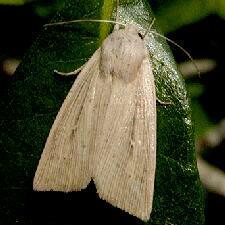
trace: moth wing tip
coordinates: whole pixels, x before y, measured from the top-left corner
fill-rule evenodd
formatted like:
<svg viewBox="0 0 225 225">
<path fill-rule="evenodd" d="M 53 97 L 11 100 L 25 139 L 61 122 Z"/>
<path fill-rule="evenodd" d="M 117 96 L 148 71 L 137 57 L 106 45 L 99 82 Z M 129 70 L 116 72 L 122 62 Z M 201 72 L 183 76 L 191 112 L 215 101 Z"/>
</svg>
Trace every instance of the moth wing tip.
<svg viewBox="0 0 225 225">
<path fill-rule="evenodd" d="M 152 210 L 152 207 L 150 207 L 147 211 L 146 209 L 141 212 L 139 211 L 141 210 L 135 211 L 130 207 L 126 207 L 123 203 L 122 205 L 121 202 L 117 201 L 116 198 L 112 198 L 110 195 L 105 192 L 100 190 L 96 184 L 97 193 L 100 198 L 101 199 L 112 205 L 112 206 L 120 209 L 132 216 L 133 216 L 145 222 L 146 222 L 150 219 L 150 215 Z"/>
</svg>

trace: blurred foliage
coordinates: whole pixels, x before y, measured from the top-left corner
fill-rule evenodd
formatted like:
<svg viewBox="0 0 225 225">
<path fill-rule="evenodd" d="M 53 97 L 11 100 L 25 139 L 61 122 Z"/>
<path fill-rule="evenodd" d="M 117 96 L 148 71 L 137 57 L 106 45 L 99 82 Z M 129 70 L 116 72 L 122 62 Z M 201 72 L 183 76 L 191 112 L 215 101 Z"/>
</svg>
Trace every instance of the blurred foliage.
<svg viewBox="0 0 225 225">
<path fill-rule="evenodd" d="M 26 3 L 33 1 L 31 0 L 0 0 L 0 4 L 7 5 L 22 5 Z"/>
<path fill-rule="evenodd" d="M 225 0 L 169 0 L 171 1 L 163 0 L 160 1 L 153 1 L 156 9 L 155 14 L 160 27 L 164 33 L 168 33 L 176 30 L 181 27 L 185 25 L 194 23 L 211 14 L 216 14 L 225 19 Z"/>
<path fill-rule="evenodd" d="M 205 89 L 204 85 L 199 82 L 188 81 L 187 79 L 186 84 L 189 95 L 191 99 L 192 116 L 195 130 L 195 137 L 196 139 L 205 135 L 208 130 L 212 128 L 212 127 L 216 125 L 211 121 L 209 117 L 199 101 L 199 97 L 204 93 Z"/>
<path fill-rule="evenodd" d="M 41 17 L 47 17 L 54 14 L 54 13 L 62 7 L 65 1 L 63 0 L 39 0 L 41 1 L 37 1 L 34 5 L 34 10 L 37 15 Z"/>
</svg>

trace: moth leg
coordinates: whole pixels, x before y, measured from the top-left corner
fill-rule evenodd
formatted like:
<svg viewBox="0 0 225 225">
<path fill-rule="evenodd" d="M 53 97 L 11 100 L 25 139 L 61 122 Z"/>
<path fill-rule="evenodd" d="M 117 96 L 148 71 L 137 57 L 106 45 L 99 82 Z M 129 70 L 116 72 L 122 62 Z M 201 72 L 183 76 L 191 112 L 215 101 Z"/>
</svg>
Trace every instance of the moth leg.
<svg viewBox="0 0 225 225">
<path fill-rule="evenodd" d="M 157 104 L 158 103 L 161 105 L 172 105 L 173 103 L 169 101 L 170 102 L 165 102 L 156 97 Z"/>
<path fill-rule="evenodd" d="M 74 71 L 66 73 L 58 71 L 59 70 L 54 70 L 54 74 L 55 73 L 59 75 L 66 76 L 76 75 L 77 74 L 84 68 L 85 64 L 83 65 Z"/>
</svg>

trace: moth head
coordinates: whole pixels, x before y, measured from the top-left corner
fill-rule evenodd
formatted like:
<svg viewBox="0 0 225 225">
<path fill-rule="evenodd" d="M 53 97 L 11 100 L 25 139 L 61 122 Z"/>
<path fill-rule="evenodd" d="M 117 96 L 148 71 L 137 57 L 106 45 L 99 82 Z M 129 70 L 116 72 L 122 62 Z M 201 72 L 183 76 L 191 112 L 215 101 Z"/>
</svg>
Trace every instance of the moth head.
<svg viewBox="0 0 225 225">
<path fill-rule="evenodd" d="M 137 35 L 142 39 L 143 39 L 143 35 L 139 32 L 137 27 L 133 24 L 130 24 L 126 25 L 126 26 L 124 30 L 125 30 L 125 31 L 130 33 L 131 34 Z"/>
<path fill-rule="evenodd" d="M 137 27 L 136 26 L 132 24 L 128 24 L 127 26 L 126 24 L 125 31 L 133 34 L 138 34 L 139 33 Z"/>
</svg>

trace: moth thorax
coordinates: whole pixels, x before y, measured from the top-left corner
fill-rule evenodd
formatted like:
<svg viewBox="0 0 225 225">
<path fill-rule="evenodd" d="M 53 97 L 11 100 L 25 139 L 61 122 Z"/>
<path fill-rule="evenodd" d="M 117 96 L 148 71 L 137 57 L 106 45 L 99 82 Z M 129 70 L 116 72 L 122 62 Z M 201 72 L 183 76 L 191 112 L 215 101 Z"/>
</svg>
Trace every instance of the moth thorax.
<svg viewBox="0 0 225 225">
<path fill-rule="evenodd" d="M 113 80 L 115 78 L 122 80 L 127 83 L 132 82 L 137 76 L 143 60 L 146 56 L 146 48 L 143 40 L 139 37 L 138 32 L 134 32 L 134 30 L 130 31 L 125 29 L 115 31 L 110 35 L 109 35 L 103 43 L 101 51 L 101 55 L 100 70 L 101 76 L 106 77 L 111 76 Z"/>
</svg>

